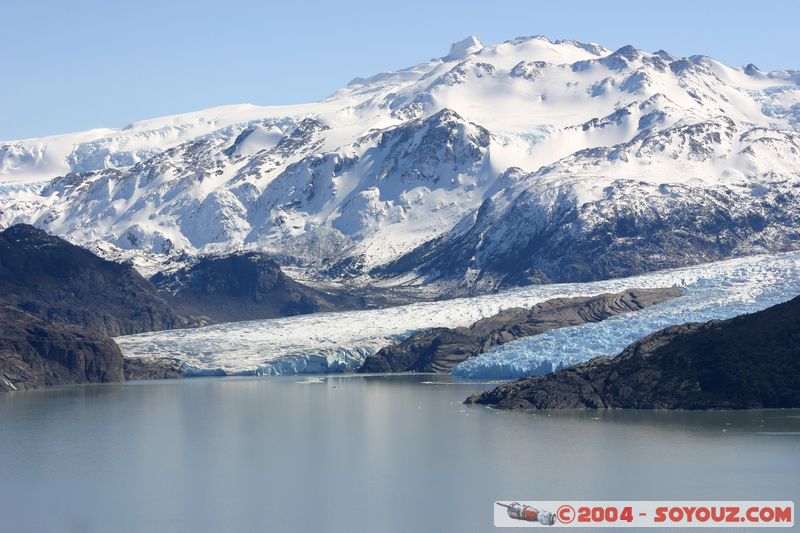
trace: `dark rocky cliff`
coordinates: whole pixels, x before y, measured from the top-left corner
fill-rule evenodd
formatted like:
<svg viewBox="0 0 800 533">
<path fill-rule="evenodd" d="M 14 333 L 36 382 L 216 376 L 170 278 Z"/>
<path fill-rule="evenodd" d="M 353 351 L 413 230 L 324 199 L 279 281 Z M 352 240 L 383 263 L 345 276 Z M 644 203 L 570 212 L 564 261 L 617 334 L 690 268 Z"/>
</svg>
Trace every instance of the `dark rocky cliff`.
<svg viewBox="0 0 800 533">
<path fill-rule="evenodd" d="M 193 264 L 170 274 L 157 274 L 150 279 L 166 300 L 181 314 L 206 323 L 273 318 L 324 311 L 364 308 L 368 304 L 364 298 L 337 292 L 327 292 L 298 283 L 284 274 L 277 263 L 264 254 L 256 252 L 247 252 L 216 257 L 212 256 L 204 257 Z"/>
<path fill-rule="evenodd" d="M 33 389 L 47 386 L 80 383 L 92 383 L 122 381 L 123 377 L 123 357 L 119 349 L 112 339 L 102 333 L 92 332 L 80 327 L 56 322 L 50 322 L 14 307 L 0 305 L 0 392 Z"/>
<path fill-rule="evenodd" d="M 158 294 L 154 286 L 129 266 L 105 260 L 84 249 L 29 225 L 19 224 L 0 232 L 0 391 L 23 390 L 56 385 L 122 381 L 124 376 L 123 357 L 112 336 L 172 328 L 188 324 Z"/>
<path fill-rule="evenodd" d="M 17 307 L 46 320 L 82 326 L 90 330 L 114 336 L 173 328 L 182 325 L 183 321 L 158 294 L 153 286 L 130 266 L 102 259 L 91 252 L 29 225 L 19 224 L 0 232 L 0 304 Z"/>
</svg>

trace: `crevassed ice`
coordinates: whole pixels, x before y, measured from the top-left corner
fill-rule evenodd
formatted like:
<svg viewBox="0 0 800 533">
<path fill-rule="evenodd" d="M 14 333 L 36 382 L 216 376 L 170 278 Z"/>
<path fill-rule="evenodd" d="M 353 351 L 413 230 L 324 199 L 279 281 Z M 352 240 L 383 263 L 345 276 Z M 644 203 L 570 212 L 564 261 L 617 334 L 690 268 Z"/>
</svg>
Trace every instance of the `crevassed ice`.
<svg viewBox="0 0 800 533">
<path fill-rule="evenodd" d="M 466 377 L 515 377 L 545 371 L 605 354 L 616 354 L 633 340 L 666 326 L 691 321 L 727 318 L 738 314 L 759 310 L 788 299 L 800 293 L 800 253 L 756 256 L 614 280 L 586 283 L 530 286 L 478 297 L 412 304 L 388 309 L 315 314 L 285 318 L 223 324 L 195 329 L 175 330 L 120 337 L 116 340 L 127 357 L 170 357 L 180 360 L 190 374 L 270 374 L 340 372 L 357 368 L 367 356 L 421 329 L 445 326 L 463 326 L 511 307 L 528 307 L 551 298 L 592 295 L 632 288 L 679 286 L 686 290 L 684 296 L 639 312 L 614 317 L 604 322 L 560 330 L 507 344 L 456 367 L 454 374 Z"/>
<path fill-rule="evenodd" d="M 460 377 L 509 379 L 548 373 L 561 367 L 576 364 L 601 355 L 616 355 L 631 343 L 649 334 L 669 326 L 689 322 L 700 322 L 716 319 L 724 319 L 763 309 L 792 298 L 800 293 L 800 255 L 794 253 L 784 255 L 732 261 L 677 271 L 686 285 L 686 292 L 682 297 L 647 308 L 638 312 L 615 316 L 601 322 L 554 330 L 538 336 L 525 338 L 499 346 L 479 356 L 463 362 L 452 370 L 452 374 Z M 659 279 L 668 284 L 677 272 L 662 272 L 645 276 L 657 284 Z M 635 278 L 630 280 L 631 286 L 636 285 Z"/>
</svg>

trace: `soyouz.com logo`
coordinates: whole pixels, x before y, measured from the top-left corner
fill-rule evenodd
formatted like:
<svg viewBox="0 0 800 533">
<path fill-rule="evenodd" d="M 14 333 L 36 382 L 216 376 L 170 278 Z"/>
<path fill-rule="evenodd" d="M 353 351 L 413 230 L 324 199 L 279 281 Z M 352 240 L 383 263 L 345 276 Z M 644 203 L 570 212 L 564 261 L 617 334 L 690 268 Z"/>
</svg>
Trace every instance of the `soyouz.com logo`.
<svg viewBox="0 0 800 533">
<path fill-rule="evenodd" d="M 612 527 L 616 528 L 631 527 L 727 527 L 753 528 L 758 527 L 794 527 L 794 503 L 790 501 L 565 501 L 496 501 L 494 507 L 494 526 L 499 527 Z"/>
</svg>

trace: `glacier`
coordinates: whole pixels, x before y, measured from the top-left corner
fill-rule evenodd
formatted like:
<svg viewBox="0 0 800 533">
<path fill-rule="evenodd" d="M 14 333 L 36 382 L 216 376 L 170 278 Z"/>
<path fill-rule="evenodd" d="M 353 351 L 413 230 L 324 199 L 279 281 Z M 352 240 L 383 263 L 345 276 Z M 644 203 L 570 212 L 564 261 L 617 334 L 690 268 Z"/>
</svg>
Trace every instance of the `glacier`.
<svg viewBox="0 0 800 533">
<path fill-rule="evenodd" d="M 155 332 L 115 338 L 126 357 L 173 358 L 181 362 L 188 375 L 261 375 L 345 372 L 357 369 L 366 357 L 424 328 L 466 326 L 479 319 L 513 307 L 528 307 L 553 298 L 587 296 L 633 288 L 680 287 L 685 291 L 683 296 L 638 312 L 613 317 L 603 322 L 562 329 L 505 344 L 454 368 L 453 375 L 464 378 L 507 379 L 545 372 L 601 355 L 615 355 L 631 342 L 647 334 L 667 326 L 686 322 L 728 318 L 736 315 L 760 310 L 800 294 L 800 252 L 753 256 L 599 282 L 534 285 L 482 296 L 413 304 L 386 309 L 325 313 L 284 318 L 222 324 L 200 328 Z"/>
</svg>

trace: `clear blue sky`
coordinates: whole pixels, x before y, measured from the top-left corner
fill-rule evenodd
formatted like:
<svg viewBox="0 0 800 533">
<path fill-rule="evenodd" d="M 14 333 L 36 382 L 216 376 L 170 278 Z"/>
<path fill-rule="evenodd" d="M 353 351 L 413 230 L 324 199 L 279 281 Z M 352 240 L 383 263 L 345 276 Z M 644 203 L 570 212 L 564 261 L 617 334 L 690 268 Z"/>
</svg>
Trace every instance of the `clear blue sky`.
<svg viewBox="0 0 800 533">
<path fill-rule="evenodd" d="M 230 103 L 282 104 L 321 100 L 354 77 L 405 67 L 446 53 L 450 43 L 473 33 L 488 44 L 523 35 L 543 34 L 552 39 L 565 38 L 597 42 L 614 49 L 627 43 L 649 51 L 664 48 L 678 55 L 705 54 L 737 66 L 752 62 L 764 69 L 800 69 L 800 1 L 641 1 L 417 1 L 237 1 L 175 1 L 9 0 L 0 5 L 0 139 L 15 139 L 101 127 L 121 127 L 132 121 Z"/>
</svg>

